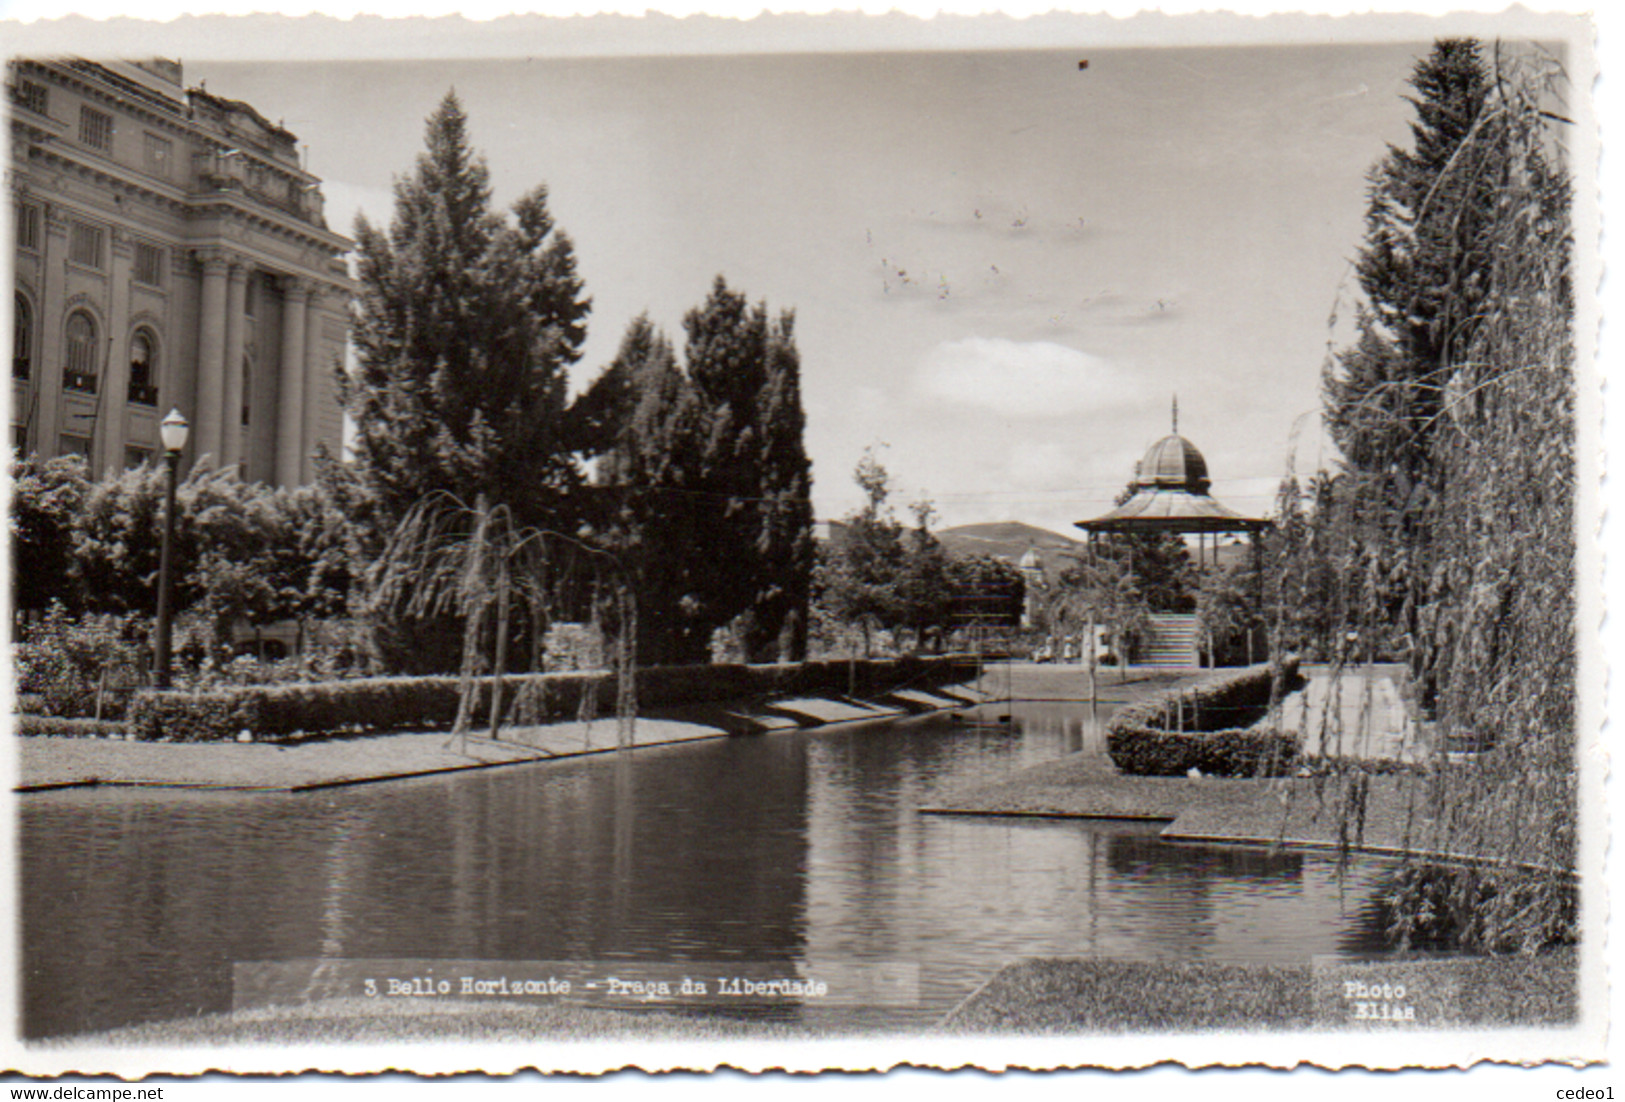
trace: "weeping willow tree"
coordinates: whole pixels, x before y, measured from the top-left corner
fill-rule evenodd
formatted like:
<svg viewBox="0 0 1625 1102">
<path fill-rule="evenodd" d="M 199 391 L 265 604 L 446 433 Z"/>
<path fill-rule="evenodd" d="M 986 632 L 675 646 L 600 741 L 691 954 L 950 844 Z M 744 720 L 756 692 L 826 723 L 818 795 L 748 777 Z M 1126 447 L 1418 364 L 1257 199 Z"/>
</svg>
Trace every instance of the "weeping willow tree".
<svg viewBox="0 0 1625 1102">
<path fill-rule="evenodd" d="M 509 652 L 516 622 L 523 623 L 530 643 L 529 670 L 542 672 L 546 631 L 561 610 L 586 609 L 593 621 L 613 635 L 613 665 L 617 683 L 616 709 L 619 745 L 630 745 L 636 708 L 634 656 L 636 624 L 635 599 L 613 556 L 562 534 L 517 524 L 512 509 L 480 495 L 472 506 L 446 490 L 424 496 L 407 511 L 369 577 L 370 598 L 375 610 L 417 618 L 452 616 L 463 624 L 458 705 L 452 737 L 465 740 L 474 721 L 482 673 L 489 670 L 488 737 L 497 739 L 512 701 L 505 697 L 505 677 L 512 665 Z M 583 711 L 596 699 L 597 687 L 590 682 L 583 686 Z"/>
<path fill-rule="evenodd" d="M 1392 903 L 1398 932 L 1411 943 L 1447 943 L 1494 951 L 1529 950 L 1575 938 L 1574 880 L 1577 840 L 1574 349 L 1570 183 L 1562 147 L 1561 68 L 1549 57 L 1457 40 L 1440 43 L 1416 68 L 1415 150 L 1391 150 L 1373 172 L 1366 243 L 1357 266 L 1364 297 L 1356 318 L 1358 337 L 1327 369 L 1327 417 L 1346 462 L 1316 505 L 1322 541 L 1301 547 L 1336 584 L 1317 598 L 1333 636 L 1344 631 L 1361 658 L 1408 662 L 1419 719 L 1432 730 L 1433 761 L 1410 792 L 1408 847 L 1417 853 L 1471 854 L 1477 861 L 1448 870 L 1415 865 Z M 1363 823 L 1369 775 L 1352 767 L 1338 778 L 1345 815 Z"/>
</svg>

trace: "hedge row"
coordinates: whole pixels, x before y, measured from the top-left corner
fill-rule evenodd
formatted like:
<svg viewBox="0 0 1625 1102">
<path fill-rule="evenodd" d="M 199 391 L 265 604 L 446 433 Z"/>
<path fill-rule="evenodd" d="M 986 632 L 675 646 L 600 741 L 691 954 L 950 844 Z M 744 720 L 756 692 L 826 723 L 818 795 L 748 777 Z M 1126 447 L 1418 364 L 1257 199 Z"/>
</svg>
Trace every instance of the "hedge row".
<svg viewBox="0 0 1625 1102">
<path fill-rule="evenodd" d="M 24 736 L 105 737 L 123 737 L 127 727 L 123 721 L 47 716 L 23 713 L 15 716 L 17 734 Z"/>
<path fill-rule="evenodd" d="M 1280 776 L 1295 767 L 1301 748 L 1301 735 L 1251 726 L 1269 707 L 1275 673 L 1270 666 L 1257 666 L 1209 679 L 1194 688 L 1174 689 L 1119 711 L 1107 727 L 1107 751 L 1117 768 L 1126 774 L 1181 777 L 1193 769 L 1212 776 Z M 1298 659 L 1289 656 L 1280 667 L 1281 682 L 1275 693 L 1284 693 L 1297 683 Z M 1169 730 L 1171 725 L 1182 720 L 1185 730 Z"/>
<path fill-rule="evenodd" d="M 136 739 L 195 742 L 229 740 L 245 729 L 261 740 L 278 740 L 305 734 L 449 729 L 457 714 L 460 679 L 454 676 L 380 678 L 219 688 L 205 691 L 142 691 L 133 698 L 127 723 Z M 897 689 L 951 683 L 974 675 L 974 662 L 960 656 L 848 662 L 815 662 L 757 666 L 725 665 L 650 668 L 637 671 L 635 684 L 640 710 L 715 701 L 807 695 L 870 697 Z M 517 675 L 503 679 L 508 722 L 527 724 L 572 719 L 586 707 L 598 716 L 614 714 L 617 687 L 614 674 L 596 671 Z M 483 678 L 476 685 L 473 714 L 482 721 L 489 712 L 491 679 Z"/>
</svg>

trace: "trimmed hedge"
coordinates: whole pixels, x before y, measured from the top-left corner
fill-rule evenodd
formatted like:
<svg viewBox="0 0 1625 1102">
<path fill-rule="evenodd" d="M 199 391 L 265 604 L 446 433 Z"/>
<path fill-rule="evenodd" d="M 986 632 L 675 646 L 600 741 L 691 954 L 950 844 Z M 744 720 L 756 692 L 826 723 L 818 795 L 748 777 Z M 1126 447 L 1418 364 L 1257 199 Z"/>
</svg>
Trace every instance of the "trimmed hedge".
<svg viewBox="0 0 1625 1102">
<path fill-rule="evenodd" d="M 126 725 L 123 721 L 47 716 L 26 713 L 16 716 L 16 731 L 19 736 L 102 737 L 122 737 L 126 731 Z"/>
<path fill-rule="evenodd" d="M 305 734 L 449 729 L 457 713 L 460 678 L 445 676 L 383 678 L 218 688 L 206 691 L 142 691 L 132 699 L 127 727 L 137 740 L 218 741 L 232 739 L 245 728 L 260 740 L 278 740 Z M 904 688 L 952 683 L 974 675 L 974 660 L 956 656 L 848 662 L 815 662 L 753 666 L 734 664 L 643 669 L 636 672 L 636 691 L 640 710 L 716 701 L 808 695 L 845 696 L 850 686 L 856 696 L 873 696 Z M 611 672 L 595 671 L 507 676 L 502 680 L 511 723 L 527 724 L 571 719 L 581 713 L 584 697 L 598 716 L 614 714 L 617 682 Z M 477 681 L 473 709 L 478 721 L 488 715 L 492 679 Z"/>
<path fill-rule="evenodd" d="M 1251 726 L 1267 712 L 1272 694 L 1272 668 L 1259 665 L 1208 679 L 1194 688 L 1174 689 L 1119 711 L 1107 726 L 1107 751 L 1115 766 L 1123 773 L 1154 776 L 1184 776 L 1193 768 L 1212 776 L 1281 776 L 1295 767 L 1301 750 L 1301 735 Z M 1298 658 L 1289 656 L 1281 665 L 1277 698 L 1297 683 Z M 1184 729 L 1169 729 L 1177 723 Z"/>
</svg>

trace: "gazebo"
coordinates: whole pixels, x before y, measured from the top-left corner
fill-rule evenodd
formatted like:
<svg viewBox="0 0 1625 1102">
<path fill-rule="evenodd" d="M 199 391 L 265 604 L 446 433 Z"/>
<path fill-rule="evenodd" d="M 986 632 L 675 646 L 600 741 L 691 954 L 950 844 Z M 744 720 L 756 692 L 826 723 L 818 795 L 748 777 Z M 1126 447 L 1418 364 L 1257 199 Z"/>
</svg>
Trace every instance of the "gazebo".
<svg viewBox="0 0 1625 1102">
<path fill-rule="evenodd" d="M 1100 534 L 1165 533 L 1197 536 L 1197 569 L 1206 569 L 1210 536 L 1215 562 L 1218 536 L 1228 533 L 1246 533 L 1250 538 L 1256 577 L 1260 560 L 1259 534 L 1272 525 L 1269 520 L 1245 516 L 1214 499 L 1209 492 L 1211 482 L 1206 461 L 1195 445 L 1178 433 L 1177 397 L 1172 408 L 1172 432 L 1151 445 L 1138 467 L 1127 502 L 1098 517 L 1075 524 L 1088 533 L 1091 548 Z M 1200 665 L 1195 615 L 1164 614 L 1151 617 L 1150 664 L 1177 666 Z"/>
</svg>

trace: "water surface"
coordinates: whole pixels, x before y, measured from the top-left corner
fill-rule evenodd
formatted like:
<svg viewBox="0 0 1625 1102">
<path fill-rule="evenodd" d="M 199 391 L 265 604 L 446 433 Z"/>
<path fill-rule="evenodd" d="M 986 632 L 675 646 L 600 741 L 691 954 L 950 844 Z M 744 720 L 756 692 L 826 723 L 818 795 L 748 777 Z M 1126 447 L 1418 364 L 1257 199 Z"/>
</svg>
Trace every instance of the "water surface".
<svg viewBox="0 0 1625 1102">
<path fill-rule="evenodd" d="M 1014 714 L 1003 727 L 941 715 L 823 730 L 724 740 L 315 792 L 263 794 L 103 788 L 21 796 L 24 1033 L 35 1038 L 229 1009 L 232 962 L 320 957 L 513 960 L 902 961 L 921 966 L 921 1005 L 873 1012 L 901 1029 L 929 1025 L 1009 960 L 1028 955 L 1104 955 L 1132 959 L 1301 962 L 1318 953 L 1364 953 L 1382 945 L 1372 900 L 1388 873 L 1385 861 L 1361 860 L 1340 874 L 1333 859 L 1307 853 L 1163 844 L 1149 824 L 919 816 L 949 791 L 1073 752 L 1101 752 L 1099 725 L 1083 704 L 1014 704 L 987 710 Z"/>
</svg>

